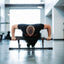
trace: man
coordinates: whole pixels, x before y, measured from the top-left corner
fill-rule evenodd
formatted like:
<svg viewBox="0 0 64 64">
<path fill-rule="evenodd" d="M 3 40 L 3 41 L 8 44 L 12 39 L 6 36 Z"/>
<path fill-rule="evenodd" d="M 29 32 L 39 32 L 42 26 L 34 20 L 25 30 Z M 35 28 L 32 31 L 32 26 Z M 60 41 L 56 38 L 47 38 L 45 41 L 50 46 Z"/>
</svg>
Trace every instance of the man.
<svg viewBox="0 0 64 64">
<path fill-rule="evenodd" d="M 33 48 L 34 47 L 37 41 L 37 40 L 41 38 L 42 39 L 40 34 L 40 30 L 45 29 L 47 29 L 48 35 L 49 36 L 45 39 L 50 40 L 51 40 L 51 29 L 50 25 L 44 24 L 16 24 L 18 25 L 13 25 L 12 28 L 12 40 L 16 40 L 15 35 L 15 29 L 19 29 L 22 30 L 23 34 L 23 38 L 24 36 L 27 43 L 28 48 L 31 44 Z"/>
</svg>

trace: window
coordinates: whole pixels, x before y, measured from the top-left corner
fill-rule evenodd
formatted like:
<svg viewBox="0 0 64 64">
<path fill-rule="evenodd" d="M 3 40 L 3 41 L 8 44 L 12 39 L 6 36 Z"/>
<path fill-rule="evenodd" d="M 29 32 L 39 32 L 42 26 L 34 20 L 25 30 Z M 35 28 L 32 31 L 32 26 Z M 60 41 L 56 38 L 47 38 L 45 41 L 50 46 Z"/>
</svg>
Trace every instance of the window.
<svg viewBox="0 0 64 64">
<path fill-rule="evenodd" d="M 13 4 L 32 4 L 36 3 L 36 4 L 41 2 L 43 0 L 10 0 L 10 3 Z"/>
<path fill-rule="evenodd" d="M 15 24 L 21 24 L 19 23 L 24 24 L 31 24 L 40 23 L 40 9 L 10 9 L 10 29 L 11 31 L 11 26 Z M 22 35 L 22 32 L 20 30 L 16 30 L 15 32 L 15 36 L 23 36 Z M 21 35 L 20 35 L 20 34 L 21 34 Z"/>
</svg>

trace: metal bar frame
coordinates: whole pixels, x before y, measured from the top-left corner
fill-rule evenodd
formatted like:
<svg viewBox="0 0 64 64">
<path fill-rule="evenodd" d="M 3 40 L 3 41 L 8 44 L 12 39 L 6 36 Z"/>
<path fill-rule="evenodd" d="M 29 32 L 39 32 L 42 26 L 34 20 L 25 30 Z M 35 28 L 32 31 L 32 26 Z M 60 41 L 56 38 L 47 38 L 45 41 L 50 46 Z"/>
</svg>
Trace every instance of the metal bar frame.
<svg viewBox="0 0 64 64">
<path fill-rule="evenodd" d="M 20 48 L 21 44 L 20 46 L 20 40 L 25 39 L 24 37 L 16 37 L 16 40 L 18 40 L 18 48 L 9 48 L 9 50 L 16 50 L 21 49 L 26 50 L 30 49 L 30 50 L 34 49 L 35 50 L 39 49 L 40 50 L 44 49 L 47 50 L 52 50 L 54 48 L 50 47 L 44 47 L 44 40 L 46 40 L 46 38 L 41 38 L 42 42 L 42 48 L 34 48 L 36 47 L 32 48 Z M 52 38 L 51 40 L 53 40 Z"/>
</svg>

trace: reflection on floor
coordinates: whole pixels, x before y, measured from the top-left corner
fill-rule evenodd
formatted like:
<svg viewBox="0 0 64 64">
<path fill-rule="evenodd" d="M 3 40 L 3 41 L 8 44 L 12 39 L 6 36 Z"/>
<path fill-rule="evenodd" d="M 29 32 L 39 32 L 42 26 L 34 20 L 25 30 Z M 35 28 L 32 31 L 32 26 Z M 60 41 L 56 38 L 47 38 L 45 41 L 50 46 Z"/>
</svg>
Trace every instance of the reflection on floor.
<svg viewBox="0 0 64 64">
<path fill-rule="evenodd" d="M 9 50 L 9 47 L 12 45 L 13 45 L 12 47 L 16 46 L 17 47 L 17 42 L 16 41 L 14 42 L 14 41 L 8 41 L 6 40 L 5 41 L 3 40 L 2 42 L 0 42 L 0 64 L 64 64 L 64 41 L 50 41 L 50 44 L 49 41 L 45 41 L 45 48 L 47 46 L 53 47 L 53 50 L 43 50 L 41 49 L 41 50 Z M 35 47 L 36 47 L 38 46 L 41 47 L 41 41 L 38 41 L 38 42 Z M 25 41 L 20 41 L 20 42 L 23 42 L 23 43 L 21 43 L 21 44 L 23 47 L 26 47 L 26 43 L 25 44 L 23 44 Z M 13 42 L 14 44 L 12 44 Z M 16 43 L 15 42 L 16 42 Z M 39 43 L 40 42 L 40 43 Z M 23 45 L 24 45 L 24 46 Z"/>
</svg>

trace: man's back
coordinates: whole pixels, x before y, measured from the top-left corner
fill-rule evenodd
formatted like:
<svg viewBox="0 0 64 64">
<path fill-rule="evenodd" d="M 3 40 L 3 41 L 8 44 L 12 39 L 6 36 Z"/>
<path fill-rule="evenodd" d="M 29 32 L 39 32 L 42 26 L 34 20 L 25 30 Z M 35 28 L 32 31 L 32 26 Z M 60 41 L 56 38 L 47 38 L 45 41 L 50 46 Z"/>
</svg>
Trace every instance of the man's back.
<svg viewBox="0 0 64 64">
<path fill-rule="evenodd" d="M 44 28 L 44 24 L 19 24 L 18 27 L 18 29 L 21 29 L 23 33 L 24 38 L 25 37 L 30 37 L 27 35 L 26 28 L 31 25 L 32 26 L 35 28 L 35 32 L 34 33 L 31 37 L 39 37 L 40 35 L 40 30 Z"/>
</svg>

